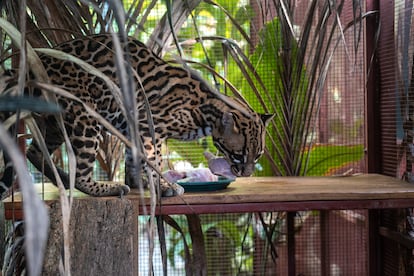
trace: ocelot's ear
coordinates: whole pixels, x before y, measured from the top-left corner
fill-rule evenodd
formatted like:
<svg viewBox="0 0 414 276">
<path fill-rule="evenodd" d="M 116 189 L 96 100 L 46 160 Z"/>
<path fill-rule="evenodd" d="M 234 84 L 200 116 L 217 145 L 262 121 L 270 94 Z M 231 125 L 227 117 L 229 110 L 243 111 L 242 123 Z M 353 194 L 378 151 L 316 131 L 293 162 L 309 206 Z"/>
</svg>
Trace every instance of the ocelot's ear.
<svg viewBox="0 0 414 276">
<path fill-rule="evenodd" d="M 276 114 L 260 114 L 261 119 L 264 125 L 267 126 L 270 121 L 275 115 Z"/>
<path fill-rule="evenodd" d="M 234 120 L 233 114 L 230 112 L 224 112 L 222 117 L 221 120 L 221 125 L 220 129 L 223 134 L 227 134 L 228 135 L 236 133 L 238 133 L 237 127 L 236 126 Z"/>
</svg>

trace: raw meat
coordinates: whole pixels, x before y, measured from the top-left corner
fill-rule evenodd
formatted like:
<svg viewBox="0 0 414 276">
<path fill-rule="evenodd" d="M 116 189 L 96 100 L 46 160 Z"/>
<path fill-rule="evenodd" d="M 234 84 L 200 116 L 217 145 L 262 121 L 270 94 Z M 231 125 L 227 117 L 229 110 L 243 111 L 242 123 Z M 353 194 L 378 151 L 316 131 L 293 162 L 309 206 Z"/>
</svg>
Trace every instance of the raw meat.
<svg viewBox="0 0 414 276">
<path fill-rule="evenodd" d="M 208 166 L 211 171 L 213 174 L 223 176 L 227 178 L 232 180 L 236 179 L 236 176 L 232 173 L 230 164 L 223 158 L 221 157 L 215 157 L 212 153 L 208 152 L 204 152 L 204 155 L 208 161 Z"/>
<path fill-rule="evenodd" d="M 186 173 L 185 172 L 181 172 L 173 170 L 168 170 L 163 173 L 163 177 L 169 182 L 172 183 L 176 183 L 177 181 L 186 177 Z"/>
<path fill-rule="evenodd" d="M 218 176 L 214 174 L 207 168 L 200 168 L 196 169 L 190 170 L 186 172 L 187 176 L 186 178 L 181 181 L 192 182 L 214 182 L 218 180 Z"/>
</svg>

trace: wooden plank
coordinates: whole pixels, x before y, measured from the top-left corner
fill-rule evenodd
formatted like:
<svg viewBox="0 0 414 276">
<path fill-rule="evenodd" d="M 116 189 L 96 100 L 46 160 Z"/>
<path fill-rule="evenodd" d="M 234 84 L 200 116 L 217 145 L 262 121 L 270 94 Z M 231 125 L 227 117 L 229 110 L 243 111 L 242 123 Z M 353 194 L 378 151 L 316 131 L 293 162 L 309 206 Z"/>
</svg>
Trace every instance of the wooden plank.
<svg viewBox="0 0 414 276">
<path fill-rule="evenodd" d="M 414 207 L 414 185 L 402 181 L 391 177 L 375 174 L 363 174 L 358 176 L 338 177 L 259 177 L 239 178 L 224 190 L 209 192 L 186 193 L 179 197 L 163 198 L 161 202 L 163 209 L 167 207 L 190 210 L 199 206 L 211 206 L 211 208 L 223 208 L 224 213 L 227 204 L 268 204 L 296 202 L 299 207 L 314 202 L 326 202 L 331 204 L 347 202 L 347 206 L 352 207 L 352 203 L 359 204 L 370 200 L 370 206 L 375 206 L 378 199 L 378 208 L 387 208 L 387 204 L 393 204 L 393 199 L 406 205 L 411 201 Z M 12 198 L 7 198 L 4 202 L 6 215 L 11 212 L 16 215 L 21 211 L 21 197 L 18 193 Z M 50 184 L 46 184 L 43 188 L 37 185 L 38 189 L 43 189 L 41 196 L 47 202 L 52 202 L 58 199 L 57 188 Z M 140 196 L 137 190 L 132 190 L 130 194 L 125 197 L 135 205 L 139 205 Z M 75 198 L 85 198 L 89 197 L 75 190 Z M 147 195 L 144 199 L 144 205 L 149 205 L 149 198 Z M 394 204 L 391 208 L 400 208 Z"/>
</svg>

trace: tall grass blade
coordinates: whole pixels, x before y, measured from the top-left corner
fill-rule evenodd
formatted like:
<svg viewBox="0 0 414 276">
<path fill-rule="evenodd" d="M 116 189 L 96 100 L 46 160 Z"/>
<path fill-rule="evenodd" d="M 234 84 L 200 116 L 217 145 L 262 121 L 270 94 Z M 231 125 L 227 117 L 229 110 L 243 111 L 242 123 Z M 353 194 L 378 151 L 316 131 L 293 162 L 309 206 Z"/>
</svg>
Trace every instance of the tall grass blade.
<svg viewBox="0 0 414 276">
<path fill-rule="evenodd" d="M 25 216 L 26 231 L 25 232 L 25 253 L 27 257 L 27 271 L 29 275 L 41 275 L 41 271 L 43 263 L 43 257 L 48 237 L 49 219 L 47 210 L 44 204 L 38 196 L 34 188 L 31 177 L 26 164 L 26 161 L 20 150 L 15 142 L 8 134 L 6 129 L 0 124 L 0 145 L 3 150 L 6 150 L 14 165 L 19 181 L 21 191 L 24 199 L 23 204 L 23 209 Z"/>
</svg>

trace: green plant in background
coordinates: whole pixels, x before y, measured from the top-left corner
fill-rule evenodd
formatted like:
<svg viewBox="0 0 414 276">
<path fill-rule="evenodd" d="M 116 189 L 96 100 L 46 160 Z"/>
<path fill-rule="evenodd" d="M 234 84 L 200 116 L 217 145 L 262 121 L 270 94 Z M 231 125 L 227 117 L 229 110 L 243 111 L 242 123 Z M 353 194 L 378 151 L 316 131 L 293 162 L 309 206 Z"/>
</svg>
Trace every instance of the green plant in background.
<svg viewBox="0 0 414 276">
<path fill-rule="evenodd" d="M 200 215 L 202 230 L 204 234 L 204 238 L 208 270 L 209 275 L 231 275 L 243 273 L 248 273 L 252 271 L 253 238 L 254 234 L 251 225 L 252 214 L 223 214 L 219 220 L 213 215 Z M 168 236 L 168 258 L 173 268 L 176 264 L 176 256 L 180 256 L 184 260 L 191 254 L 192 242 L 192 238 L 188 230 L 187 220 L 181 216 L 174 216 L 173 218 L 176 224 Z"/>
<path fill-rule="evenodd" d="M 226 1 L 214 4 L 208 1 L 199 5 L 177 36 L 183 41 L 196 36 L 198 43 L 183 44 L 189 49 L 185 53 L 186 58 L 209 66 L 214 72 L 201 67 L 204 77 L 212 80 L 223 93 L 232 93 L 237 97 L 244 99 L 257 111 L 277 114 L 268 130 L 266 156 L 259 161 L 262 170 L 257 170 L 255 175 L 306 175 L 308 164 L 312 151 L 307 151 L 317 140 L 317 119 L 325 81 L 330 67 L 334 50 L 342 40 L 342 35 L 337 29 L 341 22 L 337 19 L 332 22 L 323 19 L 333 15 L 333 11 L 340 13 L 343 7 L 343 1 L 330 8 L 327 2 L 318 7 L 316 1 L 311 2 L 303 26 L 295 25 L 292 18 L 294 7 L 287 1 L 281 1 L 274 5 L 279 15 L 271 21 L 265 22 L 255 42 L 248 34 L 250 25 L 246 23 L 246 18 L 252 17 L 252 9 L 242 4 L 228 6 Z M 353 137 L 359 134 L 360 124 L 356 123 L 344 130 L 331 129 L 331 133 L 344 131 Z M 210 27 L 214 23 L 219 27 L 215 29 Z M 224 38 L 231 33 L 232 39 Z M 318 27 L 319 31 L 312 29 L 314 25 Z M 351 24 L 356 26 L 360 23 L 356 21 Z M 326 159 L 325 155 L 320 156 L 321 160 Z M 320 12 L 325 16 L 315 16 Z M 348 26 L 344 31 L 352 29 Z M 202 34 L 198 30 L 205 30 Z M 336 162 L 332 167 L 337 167 Z"/>
<path fill-rule="evenodd" d="M 202 230 L 204 234 L 204 241 L 207 261 L 208 275 L 251 275 L 253 269 L 254 257 L 260 262 L 260 268 L 256 267 L 254 271 L 266 271 L 266 267 L 271 256 L 274 262 L 278 256 L 274 244 L 279 243 L 283 235 L 283 213 L 273 213 L 265 213 L 225 214 L 221 214 L 219 220 L 216 215 L 200 215 Z M 192 257 L 192 245 L 194 238 L 189 232 L 189 228 L 188 221 L 182 216 L 173 216 L 166 220 L 173 228 L 169 228 L 167 244 L 168 259 L 172 267 L 174 267 L 183 260 L 187 263 Z M 182 258 L 177 259 L 177 255 Z M 257 247 L 261 248 L 259 251 Z"/>
<path fill-rule="evenodd" d="M 209 152 L 214 153 L 217 151 L 213 144 L 211 137 L 206 137 L 208 138 L 203 138 L 196 141 L 190 142 L 185 142 L 177 140 L 171 139 L 166 143 L 167 148 L 167 152 L 164 154 L 168 157 L 167 159 L 170 167 L 172 165 L 178 161 L 185 161 L 191 164 L 195 168 L 201 164 L 207 167 L 207 161 L 204 156 L 204 152 Z"/>
<path fill-rule="evenodd" d="M 310 149 L 307 175 L 312 176 L 330 175 L 332 170 L 341 168 L 342 166 L 356 162 L 362 159 L 364 155 L 364 149 L 363 145 L 343 146 L 345 145 L 319 145 L 313 147 Z"/>
<path fill-rule="evenodd" d="M 293 173 L 296 156 L 300 156 L 301 139 L 297 135 L 303 135 L 304 128 L 306 125 L 302 117 L 306 112 L 306 108 L 311 100 L 306 93 L 308 84 L 308 80 L 305 74 L 305 68 L 299 68 L 298 62 L 294 60 L 289 61 L 291 67 L 285 67 L 286 61 L 283 61 L 285 53 L 280 50 L 284 47 L 282 39 L 282 30 L 279 19 L 276 18 L 267 23 L 259 33 L 259 43 L 249 58 L 254 74 L 249 72 L 250 84 L 245 75 L 237 76 L 241 85 L 241 92 L 248 102 L 257 110 L 263 113 L 271 111 L 276 114 L 273 124 L 268 129 L 268 138 L 267 142 L 268 152 L 268 158 L 263 158 L 259 161 L 264 169 L 259 175 L 292 175 Z M 292 40 L 290 46 L 290 55 L 293 57 L 297 56 L 298 48 L 296 40 Z M 290 75 L 288 80 L 281 78 L 284 75 Z M 285 72 L 288 70 L 292 72 Z"/>
<path fill-rule="evenodd" d="M 201 71 L 205 79 L 210 79 L 217 89 L 227 94 L 225 83 L 214 75 L 218 73 L 225 76 L 227 71 L 232 69 L 226 68 L 227 59 L 221 42 L 228 40 L 228 37 L 241 43 L 246 45 L 247 33 L 252 15 L 251 6 L 245 1 L 240 1 L 236 4 L 227 0 L 221 0 L 219 1 L 203 1 L 193 11 L 183 26 L 177 33 L 179 40 L 184 51 L 183 56 L 186 60 L 206 65 L 216 72 L 212 72 L 195 64 L 191 64 Z M 211 139 L 208 138 L 200 143 L 184 143 L 177 141 L 169 141 L 168 144 L 169 151 L 174 151 L 180 156 L 187 159 L 194 167 L 201 163 L 206 164 L 204 157 L 199 154 L 207 149 L 212 152 L 216 151 L 211 143 Z M 185 144 L 189 145 L 187 148 L 180 146 Z M 194 37 L 197 38 L 198 43 L 195 43 Z M 192 151 L 187 151 L 189 146 Z M 233 67 L 234 71 L 238 69 Z"/>
<path fill-rule="evenodd" d="M 311 155 L 313 159 L 318 158 L 313 151 L 305 150 L 313 146 L 317 140 L 318 118 L 326 80 L 336 48 L 346 41 L 343 33 L 352 30 L 358 38 L 360 21 L 365 15 L 343 27 L 339 17 L 335 18 L 335 14 L 341 14 L 344 4 L 344 0 L 332 5 L 327 1 L 323 2 L 313 1 L 309 2 L 307 12 L 302 20 L 302 25 L 295 24 L 294 18 L 295 7 L 288 1 L 279 1 L 274 4 L 277 15 L 271 22 L 264 22 L 264 27 L 259 33 L 257 45 L 249 57 L 236 47 L 232 47 L 232 60 L 229 64 L 238 68 L 241 74 L 232 73 L 236 70 L 229 70 L 229 78 L 232 83 L 239 84 L 240 91 L 246 100 L 258 111 L 275 113 L 276 115 L 268 130 L 266 158 L 259 161 L 265 169 L 259 175 L 281 175 L 290 176 L 307 174 Z M 349 128 L 352 136 L 358 134 L 361 126 L 361 120 Z M 328 158 L 326 154 L 319 157 L 322 161 Z M 359 47 L 353 47 L 356 52 Z M 332 167 L 338 167 L 336 162 Z M 334 16 L 332 20 L 326 19 Z M 360 41 L 355 41 L 356 46 Z"/>
<path fill-rule="evenodd" d="M 179 37 L 184 40 L 196 37 L 200 43 L 194 44 L 191 50 L 191 58 L 208 65 L 219 72 L 222 72 L 224 68 L 225 57 L 223 52 L 221 43 L 217 43 L 215 39 L 225 40 L 230 39 L 246 45 L 247 33 L 249 29 L 251 19 L 253 14 L 251 9 L 251 5 L 246 1 L 239 1 L 237 2 L 225 0 L 217 1 L 204 1 L 199 4 L 187 21 L 187 23 L 179 32 Z"/>
</svg>

